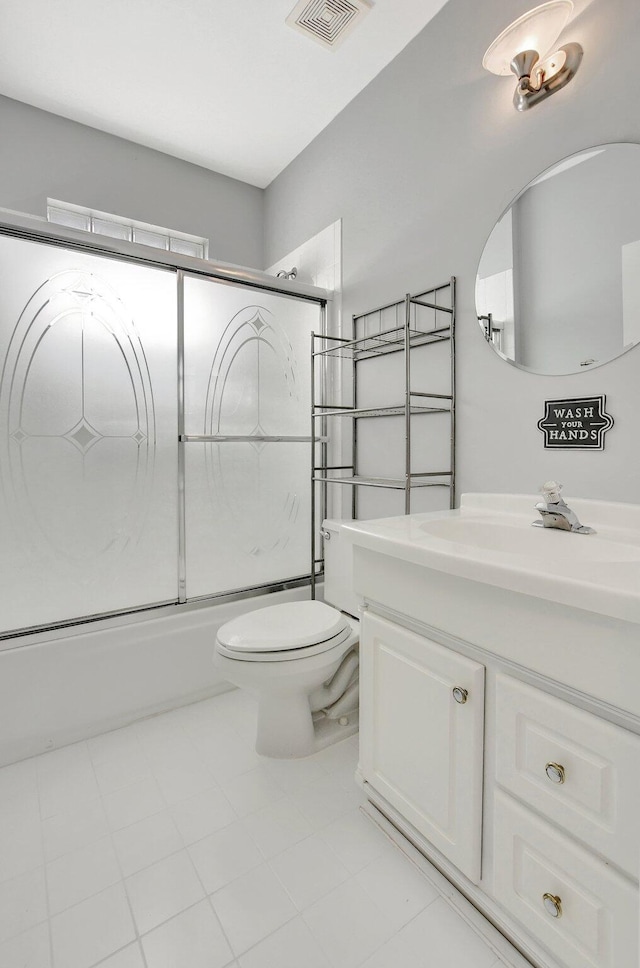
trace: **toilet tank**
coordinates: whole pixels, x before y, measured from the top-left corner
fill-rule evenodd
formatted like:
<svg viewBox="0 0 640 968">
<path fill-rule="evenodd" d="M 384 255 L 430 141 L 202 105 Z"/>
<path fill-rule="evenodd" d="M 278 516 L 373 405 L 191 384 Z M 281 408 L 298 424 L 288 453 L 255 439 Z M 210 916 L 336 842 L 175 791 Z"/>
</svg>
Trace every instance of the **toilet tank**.
<svg viewBox="0 0 640 968">
<path fill-rule="evenodd" d="M 346 522 L 334 519 L 326 519 L 323 523 L 323 530 L 329 537 L 323 537 L 325 566 L 324 587 L 324 598 L 327 603 L 357 618 L 359 608 L 362 603 L 362 598 L 356 595 L 353 589 L 353 546 L 348 532 L 342 527 Z"/>
</svg>

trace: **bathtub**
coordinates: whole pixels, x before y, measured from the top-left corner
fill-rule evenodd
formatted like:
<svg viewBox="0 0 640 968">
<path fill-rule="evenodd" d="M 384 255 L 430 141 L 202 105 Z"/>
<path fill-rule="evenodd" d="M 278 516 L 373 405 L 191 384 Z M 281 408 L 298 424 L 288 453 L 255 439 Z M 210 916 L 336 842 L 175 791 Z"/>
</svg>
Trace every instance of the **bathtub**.
<svg viewBox="0 0 640 968">
<path fill-rule="evenodd" d="M 109 619 L 3 641 L 0 653 L 0 766 L 111 730 L 145 717 L 221 693 L 233 687 L 219 676 L 211 660 L 215 635 L 221 625 L 245 611 L 309 597 L 309 588 L 302 587 L 229 603 L 192 606 L 172 606 L 117 619 Z"/>
</svg>

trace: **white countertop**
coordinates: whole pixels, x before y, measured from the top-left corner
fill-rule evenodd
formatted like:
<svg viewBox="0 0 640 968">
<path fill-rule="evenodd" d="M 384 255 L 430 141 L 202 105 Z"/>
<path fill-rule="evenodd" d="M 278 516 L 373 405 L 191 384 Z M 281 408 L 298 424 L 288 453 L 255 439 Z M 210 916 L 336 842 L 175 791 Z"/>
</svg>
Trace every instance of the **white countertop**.
<svg viewBox="0 0 640 968">
<path fill-rule="evenodd" d="M 568 498 L 567 502 L 583 524 L 594 528 L 597 533 L 589 535 L 547 528 L 531 527 L 539 515 L 534 506 L 541 499 L 539 495 L 489 494 L 462 495 L 461 509 L 345 523 L 353 545 L 466 579 L 492 585 L 565 605 L 640 624 L 640 505 Z"/>
</svg>

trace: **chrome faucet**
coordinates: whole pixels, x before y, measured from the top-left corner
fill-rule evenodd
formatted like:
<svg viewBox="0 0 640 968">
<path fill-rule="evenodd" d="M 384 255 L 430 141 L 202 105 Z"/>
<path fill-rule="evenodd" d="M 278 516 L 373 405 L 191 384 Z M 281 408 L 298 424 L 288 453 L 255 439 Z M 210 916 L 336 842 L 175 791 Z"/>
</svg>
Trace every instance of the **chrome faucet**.
<svg viewBox="0 0 640 968">
<path fill-rule="evenodd" d="M 532 522 L 533 526 L 571 531 L 586 534 L 595 533 L 594 529 L 581 525 L 575 513 L 567 505 L 561 495 L 563 485 L 553 481 L 547 481 L 540 489 L 543 499 L 535 505 L 542 519 Z"/>
</svg>

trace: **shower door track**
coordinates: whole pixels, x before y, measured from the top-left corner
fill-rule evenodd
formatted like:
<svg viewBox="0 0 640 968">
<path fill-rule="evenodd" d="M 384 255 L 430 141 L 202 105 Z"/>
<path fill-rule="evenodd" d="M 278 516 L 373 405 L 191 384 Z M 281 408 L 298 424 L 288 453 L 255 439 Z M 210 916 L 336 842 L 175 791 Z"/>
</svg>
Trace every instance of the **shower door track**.
<svg viewBox="0 0 640 968">
<path fill-rule="evenodd" d="M 306 574 L 277 582 L 245 587 L 241 589 L 192 598 L 185 602 L 174 599 L 142 605 L 138 607 L 83 616 L 45 625 L 31 626 L 0 633 L 0 652 L 7 650 L 36 644 L 43 637 L 47 639 L 62 637 L 67 630 L 86 625 L 98 625 L 104 622 L 104 628 L 116 628 L 136 622 L 147 621 L 156 617 L 158 613 L 169 615 L 184 614 L 211 606 L 229 604 L 251 598 L 308 587 L 310 583 L 310 576 Z M 20 639 L 18 644 L 15 640 Z"/>
<path fill-rule="evenodd" d="M 323 304 L 332 301 L 334 294 L 330 291 L 307 284 L 271 276 L 261 271 L 232 264 L 201 259 L 122 240 L 112 239 L 102 236 L 92 237 L 91 233 L 50 223 L 41 218 L 7 211 L 0 210 L 0 234 L 53 245 L 90 252 L 119 260 L 139 263 L 152 267 L 184 272 L 238 285 L 260 289 Z"/>
</svg>

